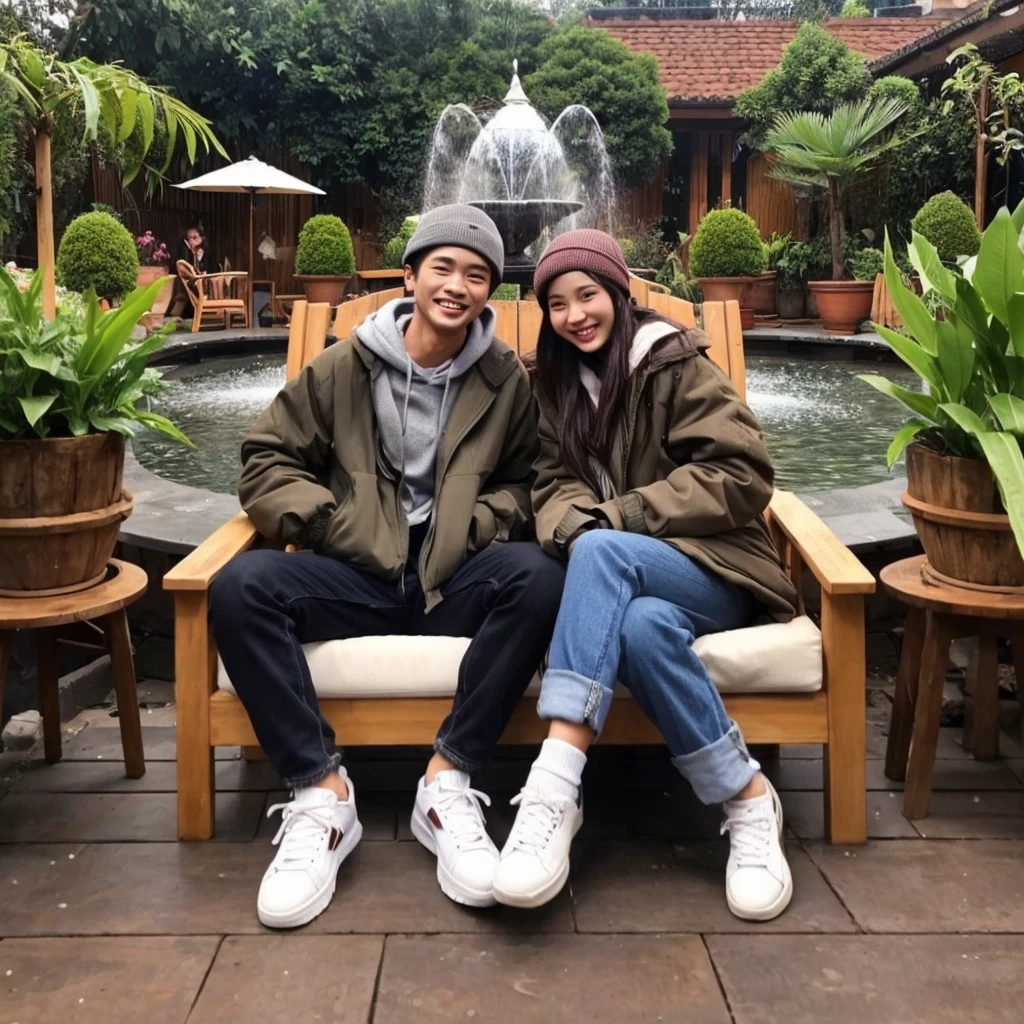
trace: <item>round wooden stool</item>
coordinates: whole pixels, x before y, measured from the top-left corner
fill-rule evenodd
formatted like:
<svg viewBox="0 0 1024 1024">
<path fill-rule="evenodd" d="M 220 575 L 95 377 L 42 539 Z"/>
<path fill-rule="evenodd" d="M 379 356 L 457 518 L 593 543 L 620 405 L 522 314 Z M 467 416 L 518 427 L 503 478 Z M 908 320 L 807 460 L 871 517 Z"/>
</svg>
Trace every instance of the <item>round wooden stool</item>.
<svg viewBox="0 0 1024 1024">
<path fill-rule="evenodd" d="M 90 589 L 72 594 L 49 597 L 0 598 L 0 708 L 15 630 L 36 630 L 38 686 L 43 723 L 45 757 L 50 763 L 61 759 L 61 727 L 58 686 L 59 675 L 55 632 L 57 627 L 84 621 L 93 621 L 103 629 L 110 657 L 119 714 L 119 721 L 127 778 L 139 778 L 145 774 L 145 766 L 134 668 L 125 609 L 145 592 L 148 582 L 146 572 L 134 564 L 112 559 L 108 567 L 107 579 Z"/>
<path fill-rule="evenodd" d="M 972 715 L 965 722 L 964 744 L 980 761 L 998 758 L 998 639 L 1008 639 L 1012 645 L 1019 697 L 1022 702 L 1021 685 L 1024 680 L 1024 596 L 974 590 L 933 582 L 922 555 L 892 563 L 881 571 L 880 579 L 889 592 L 909 606 L 896 684 L 885 762 L 885 775 L 894 780 L 906 779 L 903 814 L 910 820 L 927 817 L 940 722 L 945 677 L 951 640 L 977 636 L 979 647 L 968 677 L 968 694 L 973 693 Z"/>
</svg>

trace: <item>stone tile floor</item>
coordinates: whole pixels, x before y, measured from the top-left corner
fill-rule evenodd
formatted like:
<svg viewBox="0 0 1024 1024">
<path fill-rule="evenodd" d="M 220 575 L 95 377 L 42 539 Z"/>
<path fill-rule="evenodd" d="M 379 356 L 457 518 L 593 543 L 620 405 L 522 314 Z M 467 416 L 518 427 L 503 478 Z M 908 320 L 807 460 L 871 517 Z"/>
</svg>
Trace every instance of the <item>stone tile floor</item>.
<svg viewBox="0 0 1024 1024">
<path fill-rule="evenodd" d="M 978 764 L 961 749 L 957 729 L 942 730 L 931 817 L 912 825 L 902 818 L 899 786 L 884 778 L 885 706 L 869 709 L 869 844 L 857 849 L 822 843 L 821 764 L 816 747 L 788 748 L 767 767 L 783 795 L 796 896 L 786 915 L 764 926 L 740 923 L 727 912 L 721 887 L 727 847 L 718 836 L 718 814 L 698 807 L 659 751 L 595 750 L 587 774 L 587 821 L 575 848 L 570 886 L 552 905 L 537 912 L 471 911 L 448 902 L 435 885 L 431 857 L 410 839 L 408 814 L 424 751 L 363 749 L 349 757 L 366 831 L 362 844 L 342 870 L 334 903 L 314 924 L 295 934 L 274 934 L 258 926 L 253 905 L 276 823 L 265 820 L 265 808 L 280 798 L 280 784 L 266 763 L 247 763 L 235 749 L 218 754 L 217 841 L 201 845 L 176 843 L 173 707 L 143 713 L 148 771 L 143 780 L 124 779 L 116 720 L 105 709 L 86 712 L 67 730 L 64 762 L 51 766 L 10 753 L 0 759 L 0 1024 L 172 1024 L 243 1021 L 247 1024 L 557 1021 L 613 1022 L 918 1024 L 1020 1022 L 1024 988 L 1024 744 L 1004 734 L 1002 761 Z M 508 800 L 521 783 L 531 751 L 510 749 L 476 781 L 495 798 L 489 820 L 500 843 L 512 820 Z"/>
</svg>

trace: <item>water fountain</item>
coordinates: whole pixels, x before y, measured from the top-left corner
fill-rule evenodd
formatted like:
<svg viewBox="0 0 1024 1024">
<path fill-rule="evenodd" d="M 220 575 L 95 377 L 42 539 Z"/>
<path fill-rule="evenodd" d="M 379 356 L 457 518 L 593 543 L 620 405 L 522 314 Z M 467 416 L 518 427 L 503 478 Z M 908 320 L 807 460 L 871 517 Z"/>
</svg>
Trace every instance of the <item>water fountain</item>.
<svg viewBox="0 0 1024 1024">
<path fill-rule="evenodd" d="M 431 147 L 424 193 L 424 210 L 452 202 L 468 203 L 486 211 L 493 218 L 506 245 L 505 282 L 529 284 L 538 249 L 550 235 L 577 227 L 609 225 L 614 203 L 613 177 L 600 126 L 590 109 L 577 103 L 566 108 L 549 127 L 539 112 L 530 104 L 518 77 L 518 61 L 513 62 L 514 75 L 503 105 L 485 124 L 466 104 L 448 105 L 438 119 Z"/>
</svg>

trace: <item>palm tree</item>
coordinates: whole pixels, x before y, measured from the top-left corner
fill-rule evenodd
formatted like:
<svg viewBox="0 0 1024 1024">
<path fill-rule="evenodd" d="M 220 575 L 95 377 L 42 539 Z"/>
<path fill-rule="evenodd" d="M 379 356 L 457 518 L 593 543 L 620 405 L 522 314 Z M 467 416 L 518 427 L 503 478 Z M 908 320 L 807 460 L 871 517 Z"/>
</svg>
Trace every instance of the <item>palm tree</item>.
<svg viewBox="0 0 1024 1024">
<path fill-rule="evenodd" d="M 771 176 L 798 187 L 823 189 L 827 192 L 832 260 L 832 279 L 839 282 L 844 276 L 845 208 L 846 195 L 853 181 L 875 165 L 881 155 L 915 135 L 884 135 L 908 109 L 901 100 L 889 100 L 881 103 L 866 101 L 841 105 L 828 116 L 815 112 L 784 113 L 777 116 L 766 140 L 766 149 L 776 157 Z"/>
<path fill-rule="evenodd" d="M 123 181 L 127 185 L 145 165 L 151 175 L 161 178 L 171 163 L 178 138 L 183 137 L 189 162 L 194 162 L 199 144 L 206 153 L 212 148 L 227 157 L 208 120 L 162 89 L 153 86 L 120 64 L 97 64 L 84 57 L 67 62 L 39 48 L 26 35 L 17 35 L 0 43 L 0 86 L 7 88 L 20 103 L 34 135 L 38 264 L 44 275 L 43 301 L 44 315 L 51 319 L 55 313 L 53 206 L 50 151 L 53 127 L 58 118 L 72 116 L 77 109 L 84 111 L 84 143 L 96 142 L 103 128 L 108 137 L 124 143 L 139 124 L 142 138 L 141 152 L 136 151 L 131 163 L 123 167 Z M 166 154 L 161 168 L 143 164 L 150 151 L 158 118 L 167 130 Z"/>
</svg>

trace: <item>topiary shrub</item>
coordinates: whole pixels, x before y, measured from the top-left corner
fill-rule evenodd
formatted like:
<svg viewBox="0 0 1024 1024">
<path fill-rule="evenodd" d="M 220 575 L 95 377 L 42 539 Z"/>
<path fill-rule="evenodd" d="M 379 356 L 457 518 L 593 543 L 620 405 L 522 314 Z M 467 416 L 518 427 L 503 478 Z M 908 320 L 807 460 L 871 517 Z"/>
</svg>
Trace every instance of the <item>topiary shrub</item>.
<svg viewBox="0 0 1024 1024">
<path fill-rule="evenodd" d="M 402 259 L 406 247 L 414 232 L 419 219 L 418 215 L 405 218 L 400 229 L 386 244 L 378 260 L 379 269 L 401 269 L 403 265 Z"/>
<path fill-rule="evenodd" d="M 333 215 L 316 215 L 307 220 L 299 234 L 295 259 L 295 275 L 350 276 L 355 273 L 354 251 L 349 231 L 341 219 Z"/>
<path fill-rule="evenodd" d="M 912 219 L 911 225 L 913 230 L 922 235 L 935 246 L 941 261 L 954 264 L 959 256 L 976 256 L 980 247 L 981 237 L 972 209 L 951 191 L 945 191 L 930 198 Z"/>
<path fill-rule="evenodd" d="M 135 288 L 139 260 L 135 241 L 126 227 L 106 212 L 90 212 L 75 218 L 69 225 L 60 242 L 55 269 L 57 283 L 73 291 L 84 292 L 93 286 L 98 297 L 113 301 L 118 300 Z"/>
<path fill-rule="evenodd" d="M 764 272 L 767 265 L 765 250 L 756 224 L 750 216 L 737 209 L 728 208 L 710 211 L 701 222 L 690 246 L 690 272 L 698 278 L 756 276 Z"/>
</svg>

